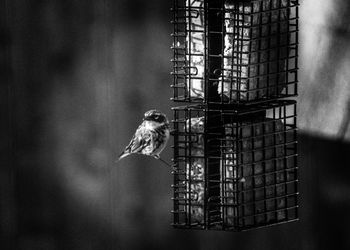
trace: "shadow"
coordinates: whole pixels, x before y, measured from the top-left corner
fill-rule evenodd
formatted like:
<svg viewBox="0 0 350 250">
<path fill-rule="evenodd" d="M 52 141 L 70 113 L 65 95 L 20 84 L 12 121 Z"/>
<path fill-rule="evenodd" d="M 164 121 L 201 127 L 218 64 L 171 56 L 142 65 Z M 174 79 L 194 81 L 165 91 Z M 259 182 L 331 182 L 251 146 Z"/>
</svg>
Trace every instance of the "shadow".
<svg viewBox="0 0 350 250">
<path fill-rule="evenodd" d="M 331 139 L 315 137 L 305 134 L 299 135 L 300 169 L 301 204 L 301 222 L 305 227 L 309 229 L 306 233 L 316 244 L 316 249 L 349 249 L 350 245 L 348 224 L 350 219 L 350 215 L 348 212 L 350 208 L 350 184 L 349 180 L 350 176 L 350 143 Z M 303 223 L 303 218 L 306 219 Z"/>
</svg>

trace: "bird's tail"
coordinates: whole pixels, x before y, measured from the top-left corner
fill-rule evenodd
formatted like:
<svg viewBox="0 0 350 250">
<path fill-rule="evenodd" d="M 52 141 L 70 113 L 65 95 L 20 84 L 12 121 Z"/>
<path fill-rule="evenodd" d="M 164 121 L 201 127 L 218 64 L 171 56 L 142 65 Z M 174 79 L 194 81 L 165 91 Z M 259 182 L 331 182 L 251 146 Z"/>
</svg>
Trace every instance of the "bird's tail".
<svg viewBox="0 0 350 250">
<path fill-rule="evenodd" d="M 130 153 L 124 151 L 117 157 L 119 158 L 115 161 L 118 161 L 129 155 Z"/>
</svg>

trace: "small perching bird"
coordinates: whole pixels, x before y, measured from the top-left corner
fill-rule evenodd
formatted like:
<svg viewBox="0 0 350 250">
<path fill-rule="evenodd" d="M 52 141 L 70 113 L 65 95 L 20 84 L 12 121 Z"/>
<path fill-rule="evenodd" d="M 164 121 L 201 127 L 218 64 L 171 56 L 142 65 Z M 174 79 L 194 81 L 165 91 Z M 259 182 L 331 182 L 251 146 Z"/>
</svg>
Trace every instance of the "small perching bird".
<svg viewBox="0 0 350 250">
<path fill-rule="evenodd" d="M 131 154 L 141 154 L 153 157 L 162 161 L 168 165 L 170 165 L 164 161 L 160 158 L 160 154 L 165 148 L 169 138 L 170 134 L 169 123 L 167 117 L 161 112 L 157 110 L 150 110 L 145 113 L 142 124 L 137 129 L 129 144 L 125 149 L 120 155 L 118 160 L 119 160 Z"/>
</svg>

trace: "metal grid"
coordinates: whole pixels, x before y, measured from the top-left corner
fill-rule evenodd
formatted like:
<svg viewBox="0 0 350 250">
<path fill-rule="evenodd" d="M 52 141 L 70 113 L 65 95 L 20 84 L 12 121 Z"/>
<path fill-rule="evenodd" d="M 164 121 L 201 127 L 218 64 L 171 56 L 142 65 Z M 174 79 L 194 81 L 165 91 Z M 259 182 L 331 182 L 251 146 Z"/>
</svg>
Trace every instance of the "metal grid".
<svg viewBox="0 0 350 250">
<path fill-rule="evenodd" d="M 187 228 L 210 229 L 237 231 L 292 221 L 298 219 L 297 185 L 298 181 L 296 115 L 296 102 L 291 100 L 282 100 L 263 104 L 253 107 L 249 106 L 239 111 L 233 111 L 229 108 L 209 109 L 205 106 L 189 106 L 173 108 L 174 112 L 174 147 L 174 168 L 173 172 L 174 180 L 173 212 L 174 227 Z"/>
<path fill-rule="evenodd" d="M 297 95 L 298 69 L 297 59 L 298 55 L 298 1 L 288 0 L 256 0 L 248 1 L 220 0 L 216 1 L 200 0 L 174 0 L 173 15 L 173 66 L 173 100 L 182 102 L 203 103 L 253 104 Z"/>
</svg>

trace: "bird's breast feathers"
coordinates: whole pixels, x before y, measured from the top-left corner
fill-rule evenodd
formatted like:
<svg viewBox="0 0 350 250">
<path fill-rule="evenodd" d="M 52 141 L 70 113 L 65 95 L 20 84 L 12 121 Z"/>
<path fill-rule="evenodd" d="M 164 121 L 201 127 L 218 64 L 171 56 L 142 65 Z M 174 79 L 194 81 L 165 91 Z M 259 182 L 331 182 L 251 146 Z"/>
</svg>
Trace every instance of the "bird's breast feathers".
<svg viewBox="0 0 350 250">
<path fill-rule="evenodd" d="M 145 148 L 145 151 L 149 152 L 150 150 L 152 154 L 158 155 L 164 148 L 165 147 L 170 135 L 169 129 L 169 125 L 166 123 L 160 123 L 153 121 L 144 121 L 143 125 L 143 129 L 145 133 L 149 133 L 152 141 L 152 143 L 150 143 L 149 147 Z"/>
<path fill-rule="evenodd" d="M 129 144 L 122 153 L 119 158 L 120 159 L 134 153 L 149 155 L 159 159 L 159 155 L 165 147 L 170 136 L 169 125 L 168 121 L 164 122 L 160 122 L 149 120 L 144 119 L 141 125 L 139 126 Z"/>
<path fill-rule="evenodd" d="M 153 121 L 147 121 L 147 120 L 143 122 L 143 126 L 145 130 L 154 130 L 160 126 L 161 126 L 161 124 L 157 122 Z"/>
</svg>

